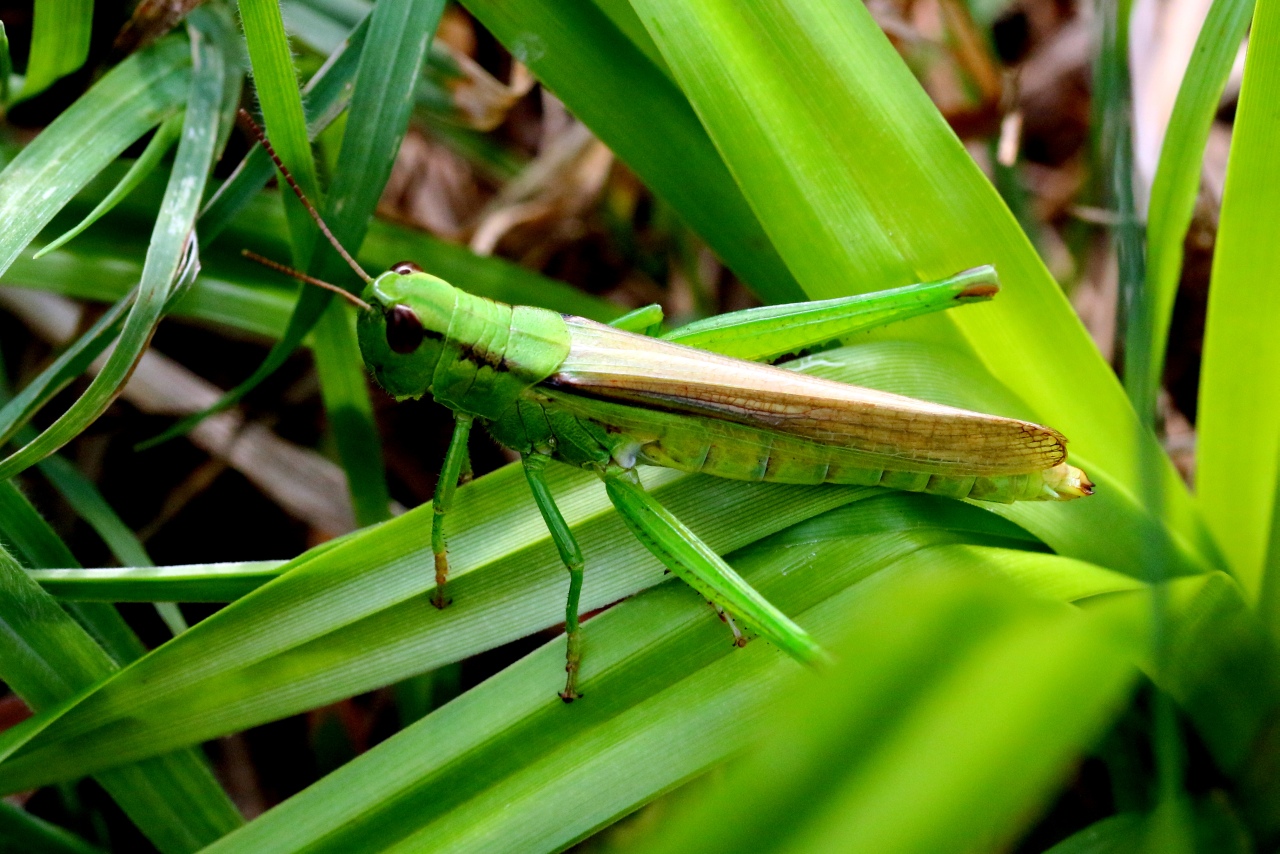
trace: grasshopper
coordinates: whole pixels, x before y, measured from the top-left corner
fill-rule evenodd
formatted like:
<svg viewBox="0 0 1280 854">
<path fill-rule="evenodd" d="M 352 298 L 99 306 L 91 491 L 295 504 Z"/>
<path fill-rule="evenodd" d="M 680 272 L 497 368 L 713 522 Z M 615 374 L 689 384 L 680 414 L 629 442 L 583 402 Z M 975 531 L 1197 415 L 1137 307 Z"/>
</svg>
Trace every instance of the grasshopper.
<svg viewBox="0 0 1280 854">
<path fill-rule="evenodd" d="M 739 480 L 790 483 L 875 485 L 981 501 L 1068 500 L 1092 494 L 1093 485 L 1083 471 L 1066 463 L 1065 437 L 1050 428 L 818 378 L 771 364 L 780 357 L 886 323 L 992 298 L 999 289 L 994 268 L 982 266 L 942 280 L 854 297 L 758 308 L 701 321 L 655 337 L 663 317 L 659 306 L 638 309 L 608 325 L 535 307 L 505 304 L 470 294 L 406 261 L 371 278 L 336 240 L 259 131 L 259 139 L 328 240 L 366 284 L 362 297 L 257 256 L 255 260 L 344 297 L 359 309 L 357 331 L 364 362 L 380 386 L 399 401 L 429 395 L 455 413 L 454 429 L 433 499 L 432 545 L 436 583 L 432 603 L 443 609 L 449 565 L 445 523 L 467 455 L 468 436 L 479 421 L 496 442 L 519 453 L 531 493 L 570 576 L 565 618 L 567 636 L 565 702 L 576 700 L 583 641 L 578 609 L 584 574 L 583 555 L 548 486 L 544 470 L 554 461 L 594 471 L 626 525 L 658 560 L 707 599 L 731 627 L 738 646 L 746 641 L 735 620 L 804 663 L 820 662 L 826 655 L 808 633 L 746 583 L 730 566 L 643 488 L 636 469 L 645 464 Z"/>
</svg>

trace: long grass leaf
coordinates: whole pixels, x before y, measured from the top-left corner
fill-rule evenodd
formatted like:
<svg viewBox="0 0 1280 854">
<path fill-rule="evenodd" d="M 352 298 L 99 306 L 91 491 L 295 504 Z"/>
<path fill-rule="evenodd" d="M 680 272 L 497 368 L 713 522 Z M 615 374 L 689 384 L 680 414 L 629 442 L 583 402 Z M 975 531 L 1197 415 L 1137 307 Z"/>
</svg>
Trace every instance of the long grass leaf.
<svg viewBox="0 0 1280 854">
<path fill-rule="evenodd" d="M 0 273 L 7 268 L 14 258 L 85 184 L 138 138 L 172 114 L 187 100 L 190 77 L 190 50 L 183 40 L 171 37 L 126 59 L 101 79 L 16 156 L 0 175 Z"/>
<path fill-rule="evenodd" d="M 802 299 L 804 294 L 768 239 L 679 88 L 590 0 L 532 0 L 518 4 L 494 0 L 465 0 L 464 5 L 532 71 L 666 202 L 767 302 L 786 302 Z"/>
<path fill-rule="evenodd" d="M 1115 712 L 1135 676 L 1130 654 L 1103 626 L 1066 610 L 1009 598 L 1007 590 L 960 577 L 947 580 L 925 576 L 880 586 L 853 616 L 839 669 L 799 690 L 771 719 L 765 739 L 712 790 L 672 819 L 651 844 L 639 847 L 647 854 L 680 851 L 855 851 L 900 852 L 989 849 L 1012 837 Z M 922 607 L 928 628 L 902 626 L 901 613 Z"/>
<path fill-rule="evenodd" d="M 30 57 L 20 97 L 25 99 L 41 92 L 58 79 L 79 69 L 87 59 L 92 31 L 94 0 L 35 0 L 34 5 Z"/>
<path fill-rule="evenodd" d="M 1203 512 L 1248 596 L 1255 598 L 1277 568 L 1263 567 L 1280 463 L 1280 402 L 1271 384 L 1280 369 L 1280 344 L 1273 333 L 1280 314 L 1280 290 L 1265 286 L 1280 268 L 1280 242 L 1274 239 L 1280 220 L 1275 200 L 1280 197 L 1280 115 L 1274 107 L 1280 97 L 1280 5 L 1260 1 L 1256 9 L 1233 136 L 1213 264 L 1198 407 L 1197 490 Z"/>
<path fill-rule="evenodd" d="M 74 227 L 39 249 L 34 256 L 35 260 L 59 248 L 80 234 L 119 203 L 151 173 L 176 142 L 183 126 L 182 116 L 174 116 L 161 124 L 143 152 L 134 162 L 121 180 L 103 200 L 83 219 Z"/>
<path fill-rule="evenodd" d="M 1159 540 L 1184 539 L 1203 566 L 1214 566 L 1219 557 L 1182 483 L 1153 437 L 1141 428 L 1123 392 L 1018 225 L 863 6 L 824 0 L 769 0 L 751 5 L 709 0 L 673 4 L 636 0 L 636 7 L 783 258 L 811 297 L 833 297 L 947 275 L 981 264 L 994 264 L 1006 286 L 992 303 L 915 322 L 911 331 L 919 338 L 972 350 L 994 376 L 1026 401 L 1035 420 L 1052 425 L 1070 438 L 1072 452 L 1089 461 L 1089 473 L 1113 484 L 1077 507 L 1055 508 L 1074 530 L 1054 547 L 1070 554 L 1084 554 L 1097 524 L 1108 524 L 1114 542 L 1125 539 L 1132 552 L 1150 534 Z M 1140 503 L 1145 472 L 1153 471 L 1166 501 L 1156 526 L 1126 527 L 1138 517 L 1108 506 L 1113 499 Z M 1064 377 L 1071 377 L 1071 392 L 1063 393 Z"/>
<path fill-rule="evenodd" d="M 1198 194 L 1206 143 L 1227 79 L 1252 16 L 1254 0 L 1215 0 L 1209 9 L 1186 70 L 1167 128 L 1151 190 L 1147 228 L 1147 264 L 1145 288 L 1131 315 L 1132 321 L 1125 345 L 1125 382 L 1138 413 L 1154 413 L 1162 376 L 1169 329 L 1182 266 L 1184 242 Z"/>
<path fill-rule="evenodd" d="M 0 622 L 5 623 L 0 642 L 5 647 L 0 658 L 1 678 L 35 710 L 56 705 L 111 673 L 119 666 L 83 629 L 30 579 L 14 559 L 0 545 Z M 165 853 L 195 851 L 237 826 L 239 815 L 214 780 L 208 766 L 196 751 L 185 750 L 100 774 L 97 779 L 149 838 Z M 11 491 L 12 485 L 5 483 L 0 488 Z"/>
<path fill-rule="evenodd" d="M 774 698 L 799 682 L 814 690 L 831 676 L 800 675 L 794 663 L 757 641 L 734 653 L 701 602 L 681 586 L 668 583 L 587 622 L 594 661 L 583 701 L 565 709 L 545 686 L 563 666 L 563 638 L 549 643 L 523 660 L 224 840 L 215 852 L 312 847 L 325 851 L 406 850 L 427 845 L 438 851 L 481 850 L 535 852 L 559 850 L 739 750 L 773 710 Z M 903 625 L 899 608 L 884 610 L 888 580 L 858 585 L 861 578 L 906 579 L 908 590 L 926 589 L 928 580 L 971 578 L 988 558 L 956 552 L 943 573 L 929 566 L 958 547 L 951 535 L 924 530 L 866 535 L 849 526 L 855 505 L 831 513 L 844 530 L 828 537 L 822 516 L 737 554 L 734 565 L 774 600 L 800 610 L 797 617 L 826 642 L 848 632 L 871 638 L 847 664 L 879 662 L 897 676 L 900 691 L 928 691 L 915 664 L 941 671 L 970 646 L 955 630 L 983 622 L 937 590 L 925 600 L 922 619 Z M 813 607 L 788 569 L 812 555 L 828 570 L 824 602 Z M 873 690 L 862 698 L 892 720 L 904 698 Z M 1047 576 L 1060 557 L 1027 554 Z M 776 544 L 787 536 L 805 543 L 805 558 Z"/>
<path fill-rule="evenodd" d="M 211 168 L 225 78 L 221 52 L 195 25 L 189 30 L 192 67 L 183 131 L 164 198 L 153 232 L 139 289 L 110 357 L 83 395 L 40 436 L 0 462 L 0 479 L 9 478 L 57 450 L 95 420 L 114 400 L 147 345 L 171 298 L 196 265 L 193 227 L 206 180 Z M 209 28 L 220 25 L 216 15 L 198 13 L 192 20 L 204 21 Z"/>
<path fill-rule="evenodd" d="M 45 821 L 8 802 L 0 802 L 0 847 L 15 854 L 103 854 L 103 850 L 65 829 Z"/>
</svg>

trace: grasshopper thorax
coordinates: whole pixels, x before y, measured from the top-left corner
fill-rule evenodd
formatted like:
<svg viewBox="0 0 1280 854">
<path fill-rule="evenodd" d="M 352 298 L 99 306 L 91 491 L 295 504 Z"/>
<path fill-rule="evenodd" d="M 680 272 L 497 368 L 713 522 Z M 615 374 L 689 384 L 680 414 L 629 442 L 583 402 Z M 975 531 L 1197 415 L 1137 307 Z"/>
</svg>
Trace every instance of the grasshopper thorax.
<svg viewBox="0 0 1280 854">
<path fill-rule="evenodd" d="M 397 265 L 371 282 L 364 295 L 370 309 L 361 312 L 358 329 L 363 358 L 381 386 L 397 399 L 416 398 L 428 393 L 447 407 L 485 419 L 496 419 L 513 406 L 526 389 L 544 380 L 558 369 L 570 350 L 570 334 L 562 317 L 553 311 L 527 306 L 513 306 L 467 293 L 406 263 Z"/>
</svg>

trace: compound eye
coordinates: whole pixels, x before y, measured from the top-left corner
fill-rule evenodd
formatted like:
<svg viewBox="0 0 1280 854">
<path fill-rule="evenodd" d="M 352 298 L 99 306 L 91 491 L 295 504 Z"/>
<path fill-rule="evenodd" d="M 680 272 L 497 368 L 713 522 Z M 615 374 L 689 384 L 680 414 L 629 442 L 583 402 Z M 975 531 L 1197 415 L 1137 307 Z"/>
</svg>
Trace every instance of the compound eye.
<svg viewBox="0 0 1280 854">
<path fill-rule="evenodd" d="M 408 354 L 414 352 L 422 342 L 425 332 L 422 323 L 414 311 L 407 306 L 399 304 L 393 307 L 386 315 L 386 341 L 392 351 L 401 354 Z"/>
<path fill-rule="evenodd" d="M 408 275 L 412 273 L 421 273 L 422 269 L 418 265 L 411 261 L 401 261 L 392 266 L 392 271 L 400 275 Z"/>
</svg>

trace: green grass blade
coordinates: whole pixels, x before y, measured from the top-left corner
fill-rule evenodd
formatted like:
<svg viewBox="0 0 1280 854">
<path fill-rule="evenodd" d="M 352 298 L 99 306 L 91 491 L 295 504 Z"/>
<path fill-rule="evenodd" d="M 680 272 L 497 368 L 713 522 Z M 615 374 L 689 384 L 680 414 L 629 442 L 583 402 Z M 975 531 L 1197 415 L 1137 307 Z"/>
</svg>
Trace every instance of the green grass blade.
<svg viewBox="0 0 1280 854">
<path fill-rule="evenodd" d="M 82 374 L 116 337 L 125 316 L 133 304 L 133 295 L 127 292 L 118 302 L 98 318 L 90 328 L 63 351 L 49 366 L 33 379 L 15 396 L 0 408 L 0 447 L 9 443 L 37 411 L 70 382 Z"/>
<path fill-rule="evenodd" d="M 362 526 L 376 523 L 390 518 L 390 498 L 385 477 L 380 435 L 376 425 L 366 372 L 356 335 L 356 317 L 344 301 L 331 302 L 314 329 L 314 354 L 329 426 L 336 440 L 343 467 L 346 472 L 357 524 Z"/>
<path fill-rule="evenodd" d="M 0 479 L 9 478 L 57 450 L 95 420 L 113 401 L 146 347 L 171 298 L 187 276 L 193 273 L 193 227 L 205 183 L 211 167 L 225 77 L 221 51 L 195 24 L 189 30 L 193 65 L 183 130 L 163 203 L 155 224 L 139 289 L 112 353 L 85 393 L 40 436 L 0 462 Z M 189 19 L 208 27 L 219 26 L 219 18 L 204 10 Z M 58 120 L 70 115 L 74 107 Z"/>
<path fill-rule="evenodd" d="M 4 625 L 0 643 L 4 648 L 0 657 L 0 677 L 35 710 L 56 705 L 111 673 L 119 666 L 86 631 L 37 586 L 6 550 L 0 545 L 0 620 Z M 234 828 L 241 821 L 234 807 L 215 781 L 206 763 L 196 750 L 185 750 L 100 774 L 97 779 L 131 818 L 164 853 L 195 851 Z M 14 516 L 11 502 L 5 513 L 6 533 L 11 533 Z M 14 489 L 10 483 L 0 484 L 0 495 Z"/>
<path fill-rule="evenodd" d="M 61 827 L 45 821 L 10 803 L 0 801 L 0 847 L 13 854 L 103 854 L 103 850 Z"/>
<path fill-rule="evenodd" d="M 79 69 L 87 58 L 90 45 L 94 4 L 93 0 L 35 0 L 30 57 L 20 97 L 25 99 L 41 92 L 58 79 Z"/>
<path fill-rule="evenodd" d="M 660 196 L 767 302 L 787 302 L 802 299 L 804 294 L 771 244 L 683 95 L 665 74 L 591 0 L 536 0 L 515 4 L 501 0 L 467 0 L 463 5 L 545 84 Z"/>
<path fill-rule="evenodd" d="M 64 568 L 31 570 L 27 573 L 49 593 L 61 599 L 75 601 L 138 602 L 165 601 L 230 603 L 280 576 L 284 561 L 257 561 L 252 562 L 183 566 L 152 567 L 149 563 L 121 568 L 81 569 Z"/>
<path fill-rule="evenodd" d="M 1275 201 L 1280 195 L 1280 116 L 1274 107 L 1280 97 L 1280 5 L 1264 1 L 1257 5 L 1246 62 L 1245 77 L 1234 129 L 1212 273 L 1198 405 L 1197 490 L 1202 510 L 1246 593 L 1255 599 L 1276 568 L 1263 566 L 1280 464 L 1275 436 L 1280 435 L 1280 401 L 1271 383 L 1280 370 L 1280 343 L 1273 332 L 1280 315 L 1280 290 L 1265 286 L 1280 267 L 1280 241 L 1274 240 L 1280 221 Z"/>
<path fill-rule="evenodd" d="M 296 75 L 279 5 L 273 0 L 240 0 L 239 7 L 255 83 L 255 89 L 264 120 L 265 131 L 277 154 L 292 173 L 304 193 L 317 205 L 321 203 L 320 190 Z M 293 264 L 301 268 L 308 263 L 317 229 L 299 200 L 286 193 L 282 197 L 293 245 Z"/>
<path fill-rule="evenodd" d="M 333 121 L 348 105 L 354 78 L 368 29 L 367 19 L 351 33 L 303 88 L 309 138 L 313 139 Z M 264 151 L 255 145 L 228 179 L 222 184 L 201 213 L 201 233 L 210 239 L 219 234 L 257 196 L 258 192 L 275 174 L 274 166 Z"/>
<path fill-rule="evenodd" d="M 638 0 L 634 4 L 781 254 L 811 298 L 830 297 L 944 276 L 982 263 L 994 265 L 1006 287 L 991 304 L 913 321 L 911 335 L 938 345 L 972 349 L 991 373 L 1029 404 L 1031 417 L 1068 435 L 1073 455 L 1089 461 L 1089 473 L 1119 487 L 1120 495 L 1104 488 L 1085 504 L 1097 513 L 1113 500 L 1133 501 L 1151 471 L 1165 499 L 1156 528 L 1127 527 L 1134 515 L 1108 512 L 1113 543 L 1124 539 L 1132 549 L 1149 531 L 1161 539 L 1184 538 L 1203 567 L 1217 563 L 1215 545 L 1193 508 L 1185 487 L 1153 437 L 1143 430 L 1121 388 L 1014 219 L 865 9 L 828 0 L 773 0 L 745 5 L 716 0 L 671 4 Z M 1082 525 L 1054 548 L 1081 555 L 1092 548 L 1090 528 Z M 1071 377 L 1071 393 L 1063 393 L 1062 378 Z"/>
<path fill-rule="evenodd" d="M 1135 675 L 1129 654 L 1102 626 L 1067 609 L 1015 598 L 998 585 L 926 576 L 887 584 L 868 596 L 851 618 L 852 629 L 843 646 L 843 663 L 826 678 L 804 685 L 771 718 L 767 737 L 714 788 L 674 817 L 643 852 L 824 851 L 902 852 L 987 849 L 1012 836 L 1068 772 L 1070 763 L 1096 737 L 1121 703 Z M 903 627 L 901 613 L 914 611 L 927 626 Z"/>
<path fill-rule="evenodd" d="M 383 473 L 380 446 L 352 320 L 345 308 L 332 304 L 316 323 L 314 348 L 325 408 L 339 448 L 358 523 L 364 526 L 388 518 L 390 501 Z M 294 176 L 304 194 L 319 203 L 319 184 L 308 136 L 308 130 L 279 6 L 272 0 L 241 0 L 240 7 L 267 133 L 278 155 Z M 282 195 L 290 231 L 294 267 L 309 268 L 318 230 L 300 201 L 287 193 Z M 304 290 L 300 305 L 313 295 Z"/>
<path fill-rule="evenodd" d="M 182 39 L 169 38 L 126 59 L 90 89 L 16 156 L 0 175 L 0 273 L 7 268 L 14 258 L 82 187 L 133 142 L 176 111 L 187 99 L 190 77 L 190 50 Z"/>
<path fill-rule="evenodd" d="M 59 248 L 80 234 L 114 207 L 139 185 L 158 165 L 160 161 L 177 140 L 183 126 L 182 116 L 174 116 L 161 124 L 143 152 L 116 186 L 91 212 L 74 227 L 46 245 L 34 254 L 36 260 Z"/>
<path fill-rule="evenodd" d="M 1132 321 L 1125 345 L 1125 382 L 1138 413 L 1154 413 L 1162 376 L 1170 322 L 1181 273 L 1184 242 L 1198 194 L 1206 143 L 1227 79 L 1252 16 L 1254 0 L 1215 0 L 1208 12 L 1194 48 L 1169 121 L 1151 190 L 1147 229 L 1147 276 L 1141 299 L 1133 308 Z"/>
<path fill-rule="evenodd" d="M 384 850 L 396 844 L 445 851 L 485 850 L 530 852 L 559 850 L 739 750 L 772 710 L 773 699 L 794 685 L 801 668 L 758 640 L 733 652 L 720 626 L 697 595 L 680 584 L 665 584 L 585 623 L 591 659 L 585 659 L 584 700 L 566 710 L 547 688 L 563 669 L 563 638 L 552 641 L 523 660 L 224 840 L 215 852 L 312 847 L 324 851 Z M 853 618 L 880 609 L 858 607 L 885 584 L 856 584 L 868 575 L 924 580 L 979 575 L 988 558 L 956 551 L 941 573 L 930 567 L 959 547 L 953 536 L 934 531 L 860 533 L 851 516 L 862 509 L 853 504 L 800 526 L 735 554 L 733 563 L 747 578 L 826 640 L 839 638 L 849 626 L 865 628 L 873 639 L 861 653 L 871 660 L 893 634 L 907 632 L 920 641 L 928 658 L 946 660 L 958 644 L 931 645 L 956 625 L 933 621 L 931 611 L 908 626 L 897 609 L 892 633 L 869 632 L 880 623 Z M 812 556 L 829 571 L 819 593 L 787 571 Z M 1060 557 L 1019 553 L 1035 563 L 1027 578 L 1051 576 Z M 914 675 L 899 647 L 882 660 L 908 680 Z M 778 544 L 782 537 L 805 543 L 804 558 Z M 930 600 L 943 607 L 947 597 L 938 594 Z"/>
<path fill-rule="evenodd" d="M 3 23 L 0 21 L 0 106 L 7 105 L 9 100 L 13 70 L 7 35 Z"/>
</svg>

